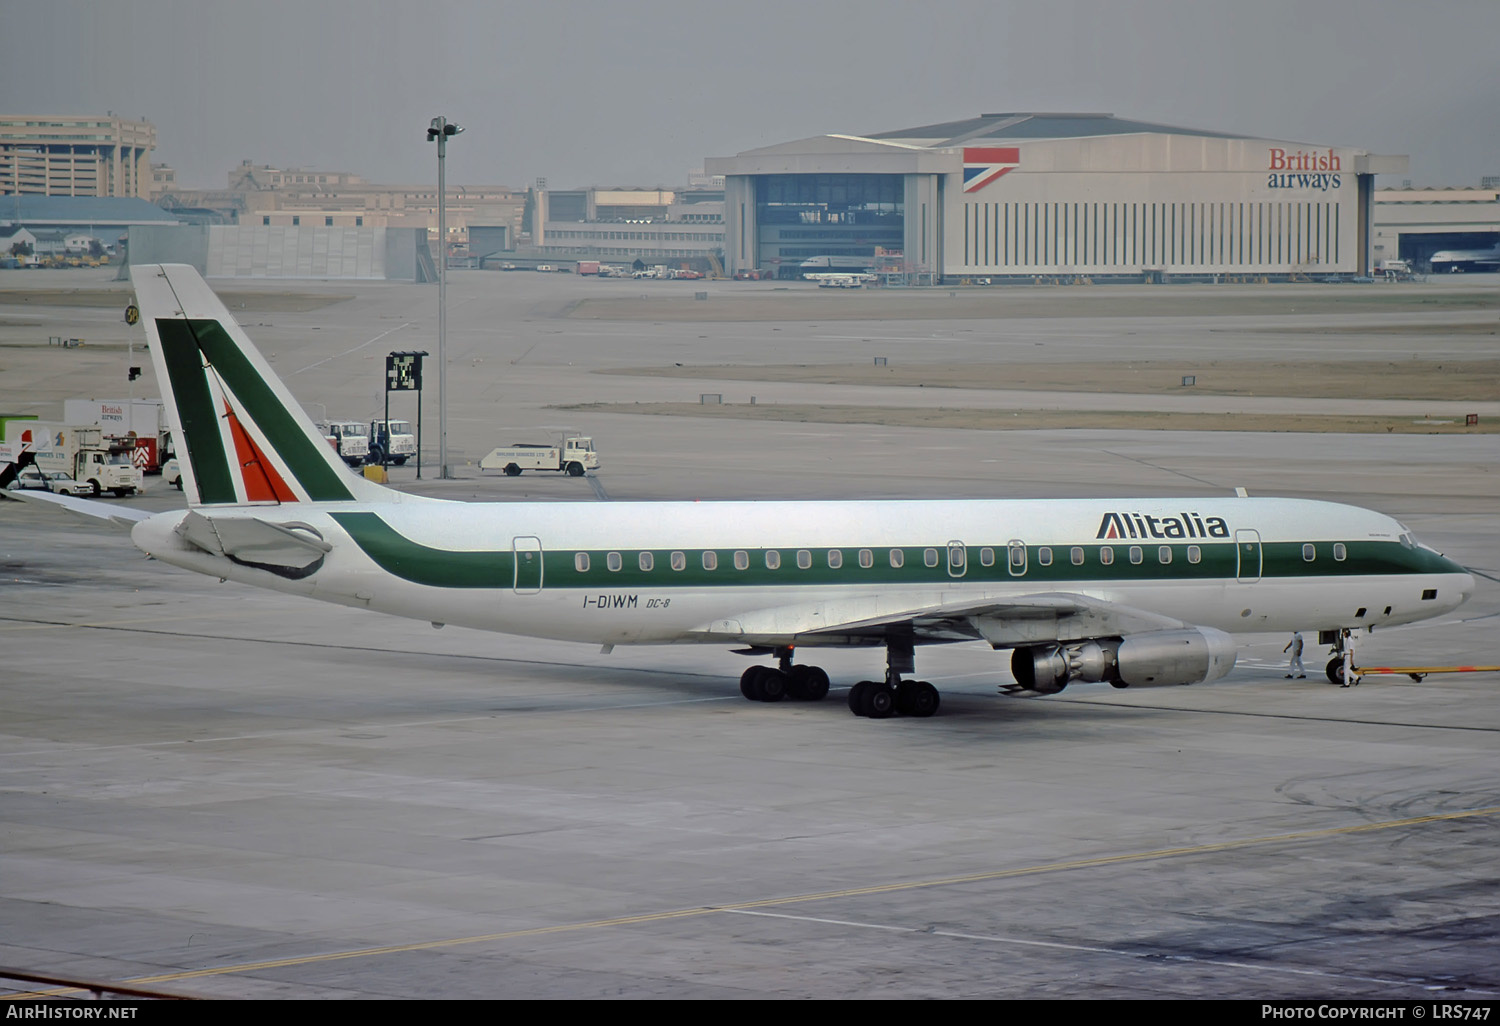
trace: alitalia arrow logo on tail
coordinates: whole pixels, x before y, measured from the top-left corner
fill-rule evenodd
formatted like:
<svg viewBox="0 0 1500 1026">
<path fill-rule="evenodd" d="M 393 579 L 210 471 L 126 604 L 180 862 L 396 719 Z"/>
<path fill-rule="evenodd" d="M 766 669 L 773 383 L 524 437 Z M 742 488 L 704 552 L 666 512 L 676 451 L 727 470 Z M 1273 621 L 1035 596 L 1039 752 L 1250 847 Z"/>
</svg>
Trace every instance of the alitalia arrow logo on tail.
<svg viewBox="0 0 1500 1026">
<path fill-rule="evenodd" d="M 1214 538 L 1229 538 L 1230 534 L 1225 520 L 1218 517 L 1202 517 L 1195 512 L 1163 517 L 1147 515 L 1137 512 L 1107 512 L 1102 517 L 1096 539 L 1107 540 L 1133 539 Z"/>
<path fill-rule="evenodd" d="M 1019 147 L 1003 148 L 965 148 L 963 152 L 963 191 L 967 193 L 978 191 L 1019 165 Z"/>
</svg>

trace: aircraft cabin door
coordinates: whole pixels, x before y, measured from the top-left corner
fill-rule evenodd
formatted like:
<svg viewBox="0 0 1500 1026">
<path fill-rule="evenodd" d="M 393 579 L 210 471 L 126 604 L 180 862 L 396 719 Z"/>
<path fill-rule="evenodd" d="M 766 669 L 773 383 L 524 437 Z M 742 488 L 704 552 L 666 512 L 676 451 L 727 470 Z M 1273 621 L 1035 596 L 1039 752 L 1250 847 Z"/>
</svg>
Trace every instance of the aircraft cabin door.
<svg viewBox="0 0 1500 1026">
<path fill-rule="evenodd" d="M 535 594 L 541 591 L 543 583 L 542 547 L 538 537 L 517 536 L 513 540 L 514 578 L 513 587 L 516 594 Z"/>
<path fill-rule="evenodd" d="M 1251 529 L 1240 529 L 1235 531 L 1235 538 L 1237 557 L 1237 580 L 1241 583 L 1251 583 L 1260 580 L 1262 573 L 1262 548 L 1258 531 Z"/>
</svg>

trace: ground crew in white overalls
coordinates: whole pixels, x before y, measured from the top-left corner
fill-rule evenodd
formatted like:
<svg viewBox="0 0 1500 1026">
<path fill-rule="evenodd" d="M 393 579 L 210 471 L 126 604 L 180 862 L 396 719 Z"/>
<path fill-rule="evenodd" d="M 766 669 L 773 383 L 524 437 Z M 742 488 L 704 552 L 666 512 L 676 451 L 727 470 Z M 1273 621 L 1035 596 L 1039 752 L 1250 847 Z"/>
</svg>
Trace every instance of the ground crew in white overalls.
<svg viewBox="0 0 1500 1026">
<path fill-rule="evenodd" d="M 1297 678 L 1305 678 L 1305 674 L 1302 659 L 1304 643 L 1300 632 L 1294 631 L 1293 636 L 1283 651 L 1290 652 L 1290 658 L 1288 671 L 1285 675 L 1286 680 L 1294 677 L 1294 673 Z"/>
</svg>

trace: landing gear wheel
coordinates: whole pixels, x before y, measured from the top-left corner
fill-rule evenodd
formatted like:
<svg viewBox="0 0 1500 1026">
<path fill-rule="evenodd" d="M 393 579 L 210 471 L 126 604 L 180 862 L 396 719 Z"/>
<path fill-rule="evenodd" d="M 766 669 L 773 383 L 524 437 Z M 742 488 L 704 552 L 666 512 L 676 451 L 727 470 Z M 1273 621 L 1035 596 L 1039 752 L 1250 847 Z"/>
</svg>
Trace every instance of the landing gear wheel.
<svg viewBox="0 0 1500 1026">
<path fill-rule="evenodd" d="M 896 714 L 897 691 L 895 687 L 886 682 L 873 682 L 861 695 L 860 710 L 861 714 L 870 718 L 887 718 Z"/>
<path fill-rule="evenodd" d="M 775 669 L 759 665 L 748 668 L 742 675 L 740 685 L 743 696 L 751 700 L 765 702 L 774 702 L 782 700 L 786 696 L 788 681 L 786 675 Z"/>
<path fill-rule="evenodd" d="M 827 673 L 818 667 L 797 665 L 791 669 L 787 692 L 790 697 L 807 701 L 821 701 L 826 697 L 830 684 Z"/>
<path fill-rule="evenodd" d="M 940 704 L 940 695 L 936 688 L 928 682 L 902 681 L 897 688 L 897 710 L 903 715 L 917 717 L 929 717 L 935 714 Z"/>
<path fill-rule="evenodd" d="M 868 715 L 863 711 L 863 697 L 868 688 L 876 686 L 872 681 L 861 681 L 852 687 L 848 696 L 848 705 L 851 712 L 858 716 Z"/>
<path fill-rule="evenodd" d="M 1344 683 L 1342 672 L 1343 664 L 1343 656 L 1336 656 L 1327 663 L 1325 672 L 1330 683 L 1340 685 Z"/>
</svg>

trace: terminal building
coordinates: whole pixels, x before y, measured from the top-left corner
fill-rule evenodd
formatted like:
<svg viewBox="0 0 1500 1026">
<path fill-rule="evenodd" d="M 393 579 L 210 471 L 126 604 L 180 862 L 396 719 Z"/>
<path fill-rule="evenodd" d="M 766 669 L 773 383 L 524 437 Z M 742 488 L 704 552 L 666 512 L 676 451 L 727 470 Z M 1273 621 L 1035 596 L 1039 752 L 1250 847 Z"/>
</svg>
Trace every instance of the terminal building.
<svg viewBox="0 0 1500 1026">
<path fill-rule="evenodd" d="M 1259 279 L 1368 274 L 1372 266 L 1375 174 L 1405 174 L 1409 158 L 1336 145 L 1254 138 L 1133 121 L 1101 113 L 1000 113 L 868 135 L 824 135 L 707 160 L 706 171 L 725 178 L 724 237 L 726 272 L 764 268 L 783 278 L 800 278 L 806 261 L 823 270 L 865 270 L 911 282 L 1053 278 L 1105 280 Z"/>
</svg>

